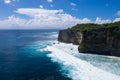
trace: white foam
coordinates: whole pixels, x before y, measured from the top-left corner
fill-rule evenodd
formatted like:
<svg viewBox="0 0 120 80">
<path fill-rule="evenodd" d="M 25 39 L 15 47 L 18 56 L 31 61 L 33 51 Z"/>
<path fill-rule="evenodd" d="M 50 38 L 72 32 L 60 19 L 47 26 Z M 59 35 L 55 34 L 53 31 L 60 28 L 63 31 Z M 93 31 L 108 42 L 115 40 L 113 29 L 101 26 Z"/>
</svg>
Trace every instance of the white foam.
<svg viewBox="0 0 120 80">
<path fill-rule="evenodd" d="M 77 45 L 75 46 L 71 44 L 67 44 L 61 43 L 58 44 L 57 42 L 54 43 L 57 43 L 52 46 L 49 46 L 45 49 L 43 50 L 47 50 L 52 52 L 53 53 L 47 55 L 52 58 L 52 60 L 61 64 L 62 64 L 62 70 L 70 72 L 65 74 L 67 75 L 67 76 L 72 78 L 74 80 L 120 80 L 120 76 L 113 74 L 98 68 L 94 66 L 88 62 L 80 59 L 74 56 L 72 56 L 78 54 L 77 47 L 78 47 Z"/>
</svg>

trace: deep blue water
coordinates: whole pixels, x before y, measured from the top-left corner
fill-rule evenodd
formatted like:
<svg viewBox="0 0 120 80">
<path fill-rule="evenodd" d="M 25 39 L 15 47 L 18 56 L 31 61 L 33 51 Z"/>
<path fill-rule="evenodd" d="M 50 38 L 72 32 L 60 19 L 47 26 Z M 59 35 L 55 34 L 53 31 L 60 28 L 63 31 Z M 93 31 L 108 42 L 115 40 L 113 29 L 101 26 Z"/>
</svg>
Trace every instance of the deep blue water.
<svg viewBox="0 0 120 80">
<path fill-rule="evenodd" d="M 47 45 L 51 45 L 50 44 L 46 42 L 50 40 L 55 40 L 56 38 L 51 35 L 53 35 L 59 31 L 57 30 L 0 30 L 0 80 L 70 80 L 70 79 L 63 75 L 61 73 L 59 69 L 59 65 L 57 63 L 53 63 L 50 58 L 49 58 L 45 55 L 50 53 L 46 52 L 42 52 L 38 51 L 39 48 L 43 48 L 47 46 Z"/>
</svg>

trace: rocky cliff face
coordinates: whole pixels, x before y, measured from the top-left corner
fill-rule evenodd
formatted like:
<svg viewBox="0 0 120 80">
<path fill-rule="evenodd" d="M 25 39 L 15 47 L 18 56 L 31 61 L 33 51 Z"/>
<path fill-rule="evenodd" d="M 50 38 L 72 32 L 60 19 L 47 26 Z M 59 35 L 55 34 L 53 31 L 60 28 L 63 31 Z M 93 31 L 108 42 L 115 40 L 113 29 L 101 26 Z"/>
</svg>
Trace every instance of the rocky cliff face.
<svg viewBox="0 0 120 80">
<path fill-rule="evenodd" d="M 102 28 L 98 29 L 86 30 L 82 31 L 78 30 L 71 30 L 69 29 L 65 30 L 61 30 L 59 33 L 58 41 L 67 43 L 71 43 L 79 45 L 79 49 L 78 47 L 79 52 L 87 53 L 98 54 L 103 55 L 118 56 L 120 57 L 120 27 L 113 27 L 109 28 Z"/>
<path fill-rule="evenodd" d="M 62 42 L 67 43 L 80 44 L 82 40 L 82 35 L 81 31 L 77 31 L 69 30 L 63 30 L 59 31 L 59 34 L 58 41 Z"/>
</svg>

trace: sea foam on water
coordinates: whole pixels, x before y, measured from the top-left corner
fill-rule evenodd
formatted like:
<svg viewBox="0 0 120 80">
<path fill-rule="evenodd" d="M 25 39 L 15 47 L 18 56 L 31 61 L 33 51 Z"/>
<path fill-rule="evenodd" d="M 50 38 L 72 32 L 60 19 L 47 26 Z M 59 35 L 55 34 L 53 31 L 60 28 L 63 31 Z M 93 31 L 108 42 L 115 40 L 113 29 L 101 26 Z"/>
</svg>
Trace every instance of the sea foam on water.
<svg viewBox="0 0 120 80">
<path fill-rule="evenodd" d="M 52 52 L 46 56 L 51 57 L 51 60 L 54 62 L 56 62 L 60 64 L 61 65 L 61 69 L 63 73 L 74 80 L 120 80 L 120 76 L 116 75 L 106 71 L 94 66 L 88 62 L 79 58 L 75 57 L 78 53 L 78 49 L 77 51 L 78 45 L 67 44 L 63 43 L 55 42 L 54 43 L 52 46 L 48 46 L 43 50 L 47 51 L 45 50 Z M 68 71 L 67 72 L 67 73 L 64 72 Z"/>
</svg>

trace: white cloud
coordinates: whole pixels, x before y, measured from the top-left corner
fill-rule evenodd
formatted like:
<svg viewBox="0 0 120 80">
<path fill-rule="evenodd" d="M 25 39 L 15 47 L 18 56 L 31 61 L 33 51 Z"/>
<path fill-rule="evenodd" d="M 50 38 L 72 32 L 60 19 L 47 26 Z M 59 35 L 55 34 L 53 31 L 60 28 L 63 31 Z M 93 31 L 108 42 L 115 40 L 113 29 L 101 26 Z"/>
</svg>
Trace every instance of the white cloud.
<svg viewBox="0 0 120 80">
<path fill-rule="evenodd" d="M 17 18 L 13 15 L 10 16 L 6 19 L 5 20 L 1 20 L 0 22 L 1 26 L 0 24 L 0 29 L 17 29 L 22 28 L 20 26 L 26 25 L 27 20 L 21 19 L 22 18 Z M 23 27 L 23 29 L 24 29 L 24 28 Z"/>
<path fill-rule="evenodd" d="M 120 21 L 120 18 L 114 18 L 116 19 L 112 22 L 115 22 Z"/>
<path fill-rule="evenodd" d="M 74 17 L 69 14 L 64 13 L 64 11 L 60 9 L 61 10 L 51 10 L 36 8 L 37 9 L 33 8 L 20 8 L 14 12 L 17 12 L 15 13 L 26 15 L 32 18 L 28 19 L 29 20 L 23 19 L 13 16 L 13 15 L 8 17 L 6 20 L 0 21 L 0 25 L 1 23 L 0 27 L 2 28 L 2 26 L 6 26 L 10 28 L 13 26 L 14 29 L 15 27 L 16 25 L 19 28 L 25 29 L 26 28 L 30 29 L 31 28 L 38 28 L 36 29 L 41 28 L 66 28 L 77 24 L 78 23 L 79 23 L 83 20 L 77 19 L 79 18 Z"/>
<path fill-rule="evenodd" d="M 53 2 L 53 0 L 47 0 L 47 2 Z"/>
<path fill-rule="evenodd" d="M 72 2 L 69 4 L 72 6 L 76 6 L 76 4 Z"/>
<path fill-rule="evenodd" d="M 11 2 L 11 0 L 4 0 L 5 5 L 6 4 L 10 4 Z"/>
<path fill-rule="evenodd" d="M 117 16 L 120 16 L 120 11 L 117 11 L 116 15 L 117 13 Z"/>
<path fill-rule="evenodd" d="M 111 23 L 112 21 L 113 20 L 107 19 L 105 19 L 105 20 L 98 17 L 97 17 L 95 22 L 96 24 L 100 24 Z"/>
<path fill-rule="evenodd" d="M 90 19 L 86 18 L 81 19 L 74 17 L 71 15 L 66 13 L 62 10 L 61 9 L 59 10 L 50 10 L 42 8 L 20 8 L 15 11 L 15 12 L 19 14 L 25 15 L 31 18 L 29 19 L 25 19 L 19 18 L 13 15 L 9 16 L 8 18 L 4 20 L 0 20 L 0 29 L 40 29 L 44 28 L 45 29 L 60 28 L 66 28 L 71 27 L 77 24 L 86 23 L 95 23 L 99 24 L 108 23 L 120 20 L 120 18 L 117 18 L 113 21 L 109 19 L 106 19 L 96 18 L 96 21 L 91 21 Z"/>
<path fill-rule="evenodd" d="M 91 20 L 87 18 L 82 18 L 84 19 L 81 19 L 79 24 L 82 23 L 92 23 L 92 21 Z"/>
<path fill-rule="evenodd" d="M 33 18 L 44 18 L 42 19 L 47 18 L 54 16 L 56 16 L 57 18 L 58 15 L 63 13 L 64 11 L 60 9 L 61 10 L 49 10 L 45 9 L 33 8 L 20 8 L 16 11 L 15 12 L 19 14 L 23 14 Z"/>
<path fill-rule="evenodd" d="M 43 5 L 40 5 L 40 8 L 43 8 Z"/>
</svg>

